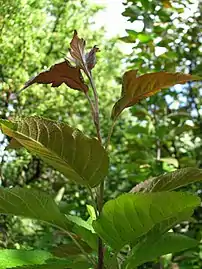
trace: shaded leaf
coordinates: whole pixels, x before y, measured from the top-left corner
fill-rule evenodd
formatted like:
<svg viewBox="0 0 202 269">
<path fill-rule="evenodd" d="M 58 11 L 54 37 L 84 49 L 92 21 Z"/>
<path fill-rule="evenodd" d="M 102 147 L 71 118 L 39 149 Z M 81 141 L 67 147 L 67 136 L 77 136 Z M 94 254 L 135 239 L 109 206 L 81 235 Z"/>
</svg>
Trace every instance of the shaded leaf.
<svg viewBox="0 0 202 269">
<path fill-rule="evenodd" d="M 195 182 L 202 181 L 202 169 L 192 168 L 185 168 L 177 170 L 176 171 L 164 174 L 154 178 L 149 179 L 135 186 L 131 191 L 132 192 L 148 192 L 169 191 L 174 190 L 176 189 L 187 185 Z"/>
<path fill-rule="evenodd" d="M 63 83 L 64 83 L 69 87 L 83 92 L 87 92 L 88 91 L 88 87 L 84 82 L 80 69 L 78 67 L 74 67 L 68 62 L 70 61 L 65 60 L 65 61 L 54 65 L 48 70 L 40 73 L 36 76 L 27 81 L 23 88 L 22 87 L 21 91 L 25 89 L 31 85 L 35 83 L 44 84 L 53 84 L 50 86 L 54 87 L 58 87 Z"/>
<path fill-rule="evenodd" d="M 96 63 L 96 52 L 100 51 L 99 50 L 99 47 L 98 49 L 95 45 L 89 52 L 90 53 L 86 53 L 85 57 L 87 66 L 88 68 L 88 70 L 92 70 L 94 67 Z"/>
<path fill-rule="evenodd" d="M 57 257 L 61 257 L 62 258 L 66 257 L 75 256 L 83 253 L 81 251 L 79 247 L 73 243 L 68 243 L 70 244 L 62 244 L 53 248 L 51 252 Z M 92 249 L 84 242 L 80 240 L 79 243 L 85 251 L 87 253 L 93 252 L 92 251 Z"/>
<path fill-rule="evenodd" d="M 55 202 L 51 197 L 44 192 L 32 189 L 27 189 L 15 187 L 16 188 L 8 189 L 0 188 L 0 214 L 10 214 L 18 216 L 40 220 L 48 223 L 54 226 L 64 229 L 68 229 L 72 226 L 71 224 L 64 215 L 60 213 L 60 211 Z"/>
<path fill-rule="evenodd" d="M 162 192 L 160 193 L 150 193 L 124 194 L 113 200 L 108 201 L 104 206 L 101 214 L 99 218 L 93 222 L 93 226 L 98 235 L 113 248 L 117 250 L 121 249 L 125 244 L 133 244 L 139 238 L 147 233 L 155 227 L 155 225 L 159 225 L 166 220 L 173 218 L 176 218 L 180 220 L 183 212 L 192 212 L 194 208 L 200 204 L 200 198 L 184 193 L 176 192 Z"/>
<path fill-rule="evenodd" d="M 72 231 L 81 237 L 92 249 L 97 250 L 98 242 L 98 237 L 93 228 L 92 224 L 87 221 L 85 221 L 81 218 L 76 216 L 69 216 L 68 214 L 68 220 L 73 222 L 75 224 L 72 229 Z"/>
<path fill-rule="evenodd" d="M 44 264 L 46 260 L 52 258 L 52 254 L 46 251 L 40 250 L 25 250 L 7 249 L 3 249 L 5 250 L 0 250 L 0 263 L 1 269 L 4 269 L 16 266 L 28 265 L 39 264 Z"/>
<path fill-rule="evenodd" d="M 88 185 L 93 187 L 99 184 L 104 179 L 108 172 L 108 157 L 106 152 L 97 139 L 85 136 L 81 131 L 72 128 L 65 124 L 38 117 L 29 117 L 18 120 L 11 125 L 9 121 L 0 120 L 2 131 L 7 135 L 14 138 L 19 143 L 26 148 L 32 153 L 37 155 L 43 159 L 47 163 L 66 176 L 70 180 L 83 185 Z"/>
<path fill-rule="evenodd" d="M 145 98 L 153 95 L 157 92 L 164 88 L 170 87 L 176 84 L 182 84 L 188 81 L 195 80 L 199 80 L 201 77 L 194 76 L 187 74 L 176 73 L 160 72 L 145 74 L 137 78 L 137 70 L 130 70 L 124 74 L 123 79 L 122 92 L 121 97 L 115 104 L 112 111 L 112 119 L 116 119 L 122 111 L 126 108 L 134 105 L 141 100 Z"/>
<path fill-rule="evenodd" d="M 157 239 L 151 241 L 147 240 L 143 242 L 138 243 L 132 250 L 130 255 L 125 262 L 125 267 L 123 268 L 129 269 L 133 269 L 137 266 L 149 261 L 152 261 L 161 256 L 170 253 L 174 253 L 183 251 L 187 249 L 196 247 L 198 245 L 198 241 L 188 237 L 180 234 L 170 233 L 166 233 L 159 238 L 155 238 Z"/>
</svg>

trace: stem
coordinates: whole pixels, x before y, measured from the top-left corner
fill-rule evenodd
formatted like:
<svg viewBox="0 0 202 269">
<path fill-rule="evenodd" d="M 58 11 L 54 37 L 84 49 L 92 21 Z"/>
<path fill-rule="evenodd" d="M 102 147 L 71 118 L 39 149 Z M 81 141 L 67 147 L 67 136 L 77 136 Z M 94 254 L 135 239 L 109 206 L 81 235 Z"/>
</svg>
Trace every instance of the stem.
<svg viewBox="0 0 202 269">
<path fill-rule="evenodd" d="M 95 115 L 95 108 L 93 103 L 91 99 L 90 98 L 90 97 L 86 91 L 85 95 L 90 105 L 91 109 L 92 117 L 94 121 Z"/>
<path fill-rule="evenodd" d="M 93 91 L 94 99 L 95 104 L 93 104 L 87 93 L 86 96 L 91 106 L 92 113 L 93 119 L 97 134 L 97 137 L 100 143 L 102 144 L 102 140 L 100 132 L 100 126 L 99 113 L 99 109 L 98 96 L 96 88 L 91 72 L 88 71 L 88 70 L 84 70 L 87 72 L 85 72 L 88 77 L 89 81 Z M 98 240 L 98 264 L 97 269 L 103 269 L 104 264 L 104 260 L 103 243 L 100 237 Z M 97 194 L 97 202 L 98 216 L 101 213 L 103 205 L 104 187 L 104 181 L 102 181 L 100 185 L 99 192 L 99 194 Z"/>
<path fill-rule="evenodd" d="M 109 146 L 111 137 L 113 132 L 114 127 L 116 123 L 116 120 L 114 120 L 109 130 L 108 136 L 106 141 L 105 148 L 107 150 Z"/>
<path fill-rule="evenodd" d="M 88 73 L 88 77 L 92 88 L 94 97 L 95 105 L 94 122 L 96 129 L 97 133 L 97 137 L 100 142 L 101 144 L 102 142 L 102 140 L 100 132 L 100 128 L 99 113 L 99 111 L 98 96 L 97 92 L 93 78 L 91 73 Z"/>
</svg>

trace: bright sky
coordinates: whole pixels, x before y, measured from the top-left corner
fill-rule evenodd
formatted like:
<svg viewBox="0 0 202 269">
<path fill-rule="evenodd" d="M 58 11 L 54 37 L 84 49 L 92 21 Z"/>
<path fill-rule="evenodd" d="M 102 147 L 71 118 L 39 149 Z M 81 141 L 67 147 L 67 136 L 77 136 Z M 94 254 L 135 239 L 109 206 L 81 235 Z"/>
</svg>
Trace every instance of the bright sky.
<svg viewBox="0 0 202 269">
<path fill-rule="evenodd" d="M 125 9 L 125 6 L 121 3 L 125 0 L 88 0 L 91 2 L 98 4 L 105 7 L 102 11 L 98 12 L 98 14 L 94 17 L 95 23 L 93 30 L 96 30 L 104 26 L 104 27 L 106 31 L 106 37 L 110 38 L 116 36 L 122 37 L 127 35 L 125 29 L 131 29 L 138 30 L 139 26 L 140 25 L 136 25 L 136 28 L 132 23 L 127 21 L 127 18 L 122 15 L 122 13 Z M 120 42 L 119 46 L 120 48 L 124 53 L 128 54 L 132 53 L 132 44 L 124 43 L 125 42 Z"/>
<path fill-rule="evenodd" d="M 96 28 L 100 28 L 102 26 L 106 27 L 105 28 L 107 33 L 106 33 L 108 37 L 115 36 L 117 35 L 122 36 L 126 34 L 125 29 L 129 27 L 130 23 L 126 21 L 128 19 L 122 16 L 122 12 L 124 11 L 124 5 L 122 4 L 123 0 L 89 0 L 92 2 L 107 7 L 102 11 L 101 11 L 95 16 Z"/>
</svg>

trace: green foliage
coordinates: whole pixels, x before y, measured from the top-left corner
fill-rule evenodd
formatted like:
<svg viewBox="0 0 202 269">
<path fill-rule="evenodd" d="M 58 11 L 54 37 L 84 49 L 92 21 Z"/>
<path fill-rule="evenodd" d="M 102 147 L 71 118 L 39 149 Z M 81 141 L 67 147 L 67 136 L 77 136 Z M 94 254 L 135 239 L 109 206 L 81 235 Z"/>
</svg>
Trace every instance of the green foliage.
<svg viewBox="0 0 202 269">
<path fill-rule="evenodd" d="M 52 254 L 46 251 L 38 250 L 21 250 L 8 249 L 4 250 L 0 250 L 0 261 L 1 269 L 4 269 L 16 267 L 23 265 L 43 264 L 44 263 L 49 259 L 53 258 L 52 257 Z"/>
<path fill-rule="evenodd" d="M 160 192 L 162 193 L 148 194 L 125 194 L 117 198 L 106 203 L 99 219 L 94 222 L 94 229 L 110 246 L 117 250 L 119 250 L 127 244 L 134 245 L 138 239 L 140 237 L 147 233 L 156 225 L 161 225 L 162 222 L 179 216 L 183 213 L 187 213 L 187 218 L 191 215 L 194 208 L 195 207 L 200 204 L 199 199 L 191 195 L 179 193 Z"/>
<path fill-rule="evenodd" d="M 167 191 L 171 191 L 187 185 L 202 180 L 202 173 L 201 169 L 193 168 L 185 168 L 183 169 L 177 170 L 173 172 L 167 173 L 158 177 L 152 178 L 135 186 L 136 187 L 131 190 L 133 192 L 137 192 L 141 191 L 146 192 L 152 192 Z"/>
<path fill-rule="evenodd" d="M 45 264 L 37 264 L 29 265 L 27 266 L 26 264 L 22 266 L 9 267 L 11 268 L 9 269 L 15 269 L 13 268 L 20 269 L 78 269 L 89 269 L 90 264 L 84 260 L 80 258 L 72 260 L 70 259 L 63 259 L 65 260 L 53 259 L 47 260 L 47 263 Z M 6 269 L 8 268 L 7 266 Z"/>
<path fill-rule="evenodd" d="M 53 199 L 46 194 L 41 191 L 30 189 L 20 188 L 16 187 L 17 188 L 7 189 L 0 188 L 0 208 L 1 214 L 11 214 L 28 218 L 32 218 L 46 222 L 50 224 L 66 230 L 71 226 L 68 220 L 60 211 Z"/>
<path fill-rule="evenodd" d="M 13 138 L 13 139 L 33 153 L 36 154 L 49 164 L 65 175 L 67 178 L 75 182 L 93 187 L 99 184 L 104 179 L 107 174 L 108 168 L 108 156 L 104 149 L 96 139 L 85 136 L 78 130 L 73 129 L 65 124 L 60 124 L 56 122 L 36 117 L 30 117 L 19 120 L 12 124 L 7 122 L 2 121 L 1 123 L 3 132 Z"/>
<path fill-rule="evenodd" d="M 197 74 L 200 70 L 198 48 L 200 36 L 197 24 L 201 17 L 195 13 L 187 23 L 190 30 L 183 26 L 183 13 L 186 5 L 180 0 L 177 5 L 172 1 L 134 1 L 128 0 L 124 14 L 132 21 L 142 21 L 144 26 L 142 30 L 127 30 L 128 36 L 121 39 L 129 43 L 133 43 L 134 51 L 129 58 L 131 70 L 124 74 L 121 98 L 115 103 L 118 98 L 117 88 L 121 75 L 120 64 L 122 57 L 113 40 L 106 42 L 101 32 L 93 34 L 89 31 L 90 19 L 99 8 L 88 5 L 86 0 L 68 2 L 40 0 L 27 4 L 20 0 L 10 3 L 4 2 L 0 11 L 1 26 L 0 65 L 0 74 L 2 94 L 1 126 L 3 133 L 12 138 L 2 161 L 2 187 L 0 191 L 0 208 L 5 217 L 2 231 L 3 247 L 37 248 L 47 249 L 52 256 L 50 260 L 39 256 L 39 262 L 34 259 L 26 267 L 26 261 L 14 262 L 14 268 L 44 269 L 87 268 L 109 269 L 132 268 L 140 266 L 149 261 L 158 261 L 160 256 L 185 250 L 197 246 L 201 236 L 200 233 L 189 233 L 191 228 L 195 223 L 191 217 L 195 208 L 201 203 L 199 198 L 185 192 L 171 192 L 173 190 L 201 180 L 201 159 L 201 130 L 200 95 L 197 91 L 198 84 L 190 81 L 199 77 L 178 72 Z M 59 64 L 54 64 L 68 44 L 70 35 L 75 28 L 89 39 L 92 49 L 87 51 L 85 47 L 85 39 L 79 38 L 76 30 L 70 43 L 71 64 L 66 60 Z M 36 85 L 19 95 L 11 94 L 38 70 L 46 69 L 52 65 L 51 69 L 40 73 L 26 83 L 23 89 L 35 83 L 48 84 L 58 88 L 62 83 L 81 92 L 71 91 L 62 86 L 58 89 Z M 43 224 L 34 223 L 11 215 L 40 220 Z M 126 107 L 132 107 L 119 122 L 117 118 Z M 181 103 L 175 110 L 170 106 L 169 101 L 175 102 L 179 99 Z M 101 51 L 97 56 L 100 65 L 96 65 L 95 53 L 99 51 L 95 44 L 99 44 Z M 55 201 L 48 195 L 35 189 L 43 189 L 55 196 Z M 12 234 L 15 229 L 20 233 L 20 241 Z M 135 192 L 141 191 L 146 193 L 119 194 L 131 190 Z M 163 48 L 167 51 L 157 56 L 156 50 Z M 16 114 L 21 115 L 18 120 L 10 120 L 11 116 Z M 175 83 L 186 83 L 185 85 L 175 90 Z M 198 193 L 199 186 L 195 185 L 191 192 Z M 39 244 L 40 231 L 46 235 Z M 35 157 L 31 156 L 21 148 L 26 147 Z M 144 75 L 136 78 L 136 68 Z M 175 233 L 184 231 L 189 237 Z M 112 139 L 115 120 L 117 125 Z M 144 182 L 132 189 L 140 180 Z M 171 88 L 160 92 L 160 88 L 167 88 Z M 46 119 L 32 115 L 43 115 Z M 9 245 L 7 241 L 7 232 L 9 233 Z M 8 144 L 4 138 L 2 145 Z M 14 239 L 11 245 L 10 234 Z M 22 188 L 12 187 L 19 184 Z M 24 239 L 25 230 L 29 230 Z M 45 163 L 55 168 L 50 169 Z M 166 171 L 171 173 L 159 175 Z M 13 43 L 16 49 L 14 56 Z M 110 113 L 113 119 L 110 124 Z M 192 109 L 196 115 L 192 116 Z M 92 114 L 92 121 L 88 120 Z M 180 169 L 188 166 L 192 168 Z"/>
<path fill-rule="evenodd" d="M 198 245 L 198 241 L 182 235 L 170 232 L 163 235 L 158 239 L 152 241 L 146 240 L 143 242 L 138 243 L 132 250 L 130 255 L 127 259 L 125 263 L 125 268 L 128 269 L 132 269 L 148 261 L 151 261 L 165 254 L 170 253 L 180 252 L 190 248 L 194 248 Z"/>
</svg>

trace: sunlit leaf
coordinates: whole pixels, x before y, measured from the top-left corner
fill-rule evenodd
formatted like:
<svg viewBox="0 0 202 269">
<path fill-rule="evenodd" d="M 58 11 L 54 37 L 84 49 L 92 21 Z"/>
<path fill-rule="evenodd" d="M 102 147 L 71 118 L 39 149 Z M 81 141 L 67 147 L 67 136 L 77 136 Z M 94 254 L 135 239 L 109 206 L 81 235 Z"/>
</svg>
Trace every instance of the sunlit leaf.
<svg viewBox="0 0 202 269">
<path fill-rule="evenodd" d="M 54 65 L 48 70 L 40 73 L 36 76 L 27 81 L 21 91 L 25 89 L 35 83 L 44 84 L 51 84 L 52 87 L 58 87 L 63 83 L 67 85 L 69 87 L 83 92 L 87 92 L 88 91 L 88 87 L 84 82 L 80 69 L 78 67 L 74 67 L 68 62 L 70 61 L 65 60 L 65 61 Z"/>
<path fill-rule="evenodd" d="M 164 8 L 172 8 L 172 5 L 170 0 L 161 0 L 163 4 Z"/>
<path fill-rule="evenodd" d="M 87 53 L 85 53 L 85 41 L 83 38 L 79 38 L 78 35 L 77 31 L 75 29 L 73 37 L 70 43 L 70 54 L 72 58 L 70 58 L 71 60 L 75 62 L 76 66 L 84 70 L 84 71 L 88 76 L 88 71 L 89 71 L 94 68 L 94 67 L 96 63 L 96 52 L 100 51 L 99 50 L 96 45 Z"/>
<path fill-rule="evenodd" d="M 45 261 L 51 258 L 52 258 L 52 254 L 46 251 L 40 250 L 24 250 L 8 249 L 0 250 L 0 268 L 3 269 L 10 268 L 15 266 L 30 265 L 37 264 L 41 264 L 45 263 Z"/>
<path fill-rule="evenodd" d="M 171 233 L 167 233 L 161 236 L 161 237 L 151 241 L 147 240 L 139 242 L 132 250 L 130 255 L 125 262 L 125 269 L 133 269 L 138 266 L 146 262 L 155 260 L 157 258 L 163 255 L 170 253 L 174 253 L 183 251 L 187 249 L 196 247 L 198 245 L 198 241 L 188 237 L 180 234 Z"/>
<path fill-rule="evenodd" d="M 202 169 L 192 168 L 185 168 L 177 170 L 176 171 L 164 174 L 154 178 L 149 179 L 135 186 L 131 191 L 132 192 L 148 192 L 169 191 L 174 190 L 176 189 L 187 185 L 195 182 L 202 181 Z"/>
<path fill-rule="evenodd" d="M 5 134 L 13 138 L 32 153 L 37 155 L 43 159 L 47 163 L 66 176 L 70 180 L 83 185 L 88 185 L 92 187 L 96 186 L 104 179 L 108 172 L 108 157 L 106 152 L 97 139 L 85 136 L 81 131 L 72 128 L 65 124 L 38 117 L 29 117 L 18 120 L 14 123 L 2 120 L 0 122 L 2 130 Z"/>
<path fill-rule="evenodd" d="M 141 34 L 137 34 L 139 35 L 137 36 L 139 40 L 143 43 L 147 43 L 153 39 L 153 37 L 151 35 L 143 33 L 139 33 Z"/>
<path fill-rule="evenodd" d="M 73 222 L 74 224 L 72 231 L 81 237 L 92 249 L 97 250 L 98 242 L 98 237 L 93 228 L 92 223 L 85 221 L 81 218 L 77 216 L 69 216 L 68 214 L 68 220 Z"/>
<path fill-rule="evenodd" d="M 165 163 L 170 164 L 177 168 L 178 166 L 179 168 L 179 163 L 177 159 L 175 158 L 170 157 L 166 158 L 160 158 L 160 161 L 165 162 Z"/>
<path fill-rule="evenodd" d="M 85 43 L 86 43 L 84 39 L 83 38 L 79 38 L 78 35 L 77 31 L 75 29 L 73 37 L 70 43 L 70 54 L 78 67 L 80 66 L 82 68 L 84 67 L 85 69 L 85 51 L 84 53 L 85 47 Z"/>
<path fill-rule="evenodd" d="M 18 216 L 40 220 L 48 223 L 52 225 L 63 229 L 67 229 L 72 226 L 65 216 L 61 213 L 54 200 L 44 192 L 32 189 L 28 189 L 15 187 L 16 188 L 8 189 L 0 188 L 0 214 L 10 214 Z"/>
<path fill-rule="evenodd" d="M 176 217 L 180 221 L 184 212 L 192 212 L 194 208 L 200 204 L 200 200 L 199 198 L 189 194 L 177 192 L 162 192 L 160 193 L 150 193 L 124 194 L 113 200 L 108 201 L 104 206 L 101 216 L 93 222 L 93 226 L 98 235 L 113 248 L 117 250 L 121 249 L 125 244 L 134 244 L 138 238 L 146 234 L 153 229 L 155 225 L 159 225 L 165 221 Z"/>
<path fill-rule="evenodd" d="M 9 269 L 88 269 L 92 267 L 92 265 L 83 258 L 81 256 L 80 258 L 66 259 L 54 259 L 47 260 L 47 263 L 45 264 L 38 264 L 19 266 L 9 267 Z M 5 267 L 1 269 L 8 269 L 8 267 Z"/>
<path fill-rule="evenodd" d="M 145 98 L 153 95 L 159 91 L 163 88 L 167 88 L 175 85 L 176 84 L 183 84 L 187 82 L 187 81 L 198 80 L 200 79 L 200 77 L 194 76 L 187 74 L 176 73 L 160 72 L 145 74 L 141 76 L 137 77 L 137 70 L 130 70 L 124 74 L 123 79 L 122 92 L 121 97 L 115 104 L 112 111 L 112 119 L 116 119 L 119 115 L 125 108 L 133 106 L 141 100 Z"/>
</svg>

